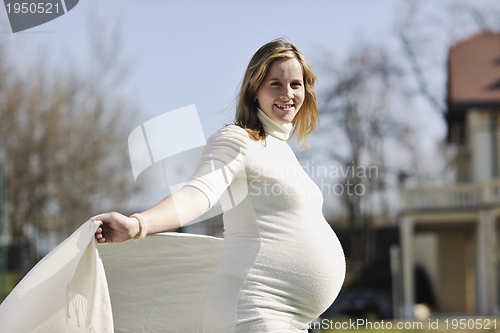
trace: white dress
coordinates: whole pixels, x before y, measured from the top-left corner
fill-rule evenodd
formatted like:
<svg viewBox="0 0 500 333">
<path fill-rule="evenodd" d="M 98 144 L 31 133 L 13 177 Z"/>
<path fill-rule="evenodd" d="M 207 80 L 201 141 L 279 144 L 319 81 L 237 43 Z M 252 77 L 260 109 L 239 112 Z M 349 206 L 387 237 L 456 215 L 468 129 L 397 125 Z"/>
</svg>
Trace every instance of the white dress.
<svg viewBox="0 0 500 333">
<path fill-rule="evenodd" d="M 258 116 L 267 134 L 265 148 L 261 141 L 253 141 L 244 129 L 234 125 L 227 126 L 210 137 L 194 176 L 185 185 L 197 187 L 208 196 L 211 207 L 231 183 L 243 182 L 247 185 L 240 188 L 239 197 L 244 199 L 233 201 L 234 206 L 223 214 L 224 228 L 224 245 L 223 256 L 216 268 L 214 276 L 207 289 L 203 310 L 203 333 L 240 332 L 306 332 L 307 324 L 319 316 L 332 304 L 339 292 L 345 276 L 345 259 L 341 245 L 336 235 L 322 214 L 323 197 L 320 190 L 304 171 L 286 141 L 290 131 L 290 126 L 280 124 L 269 118 L 263 111 L 259 110 Z M 222 176 L 213 170 L 223 170 Z M 233 198 L 239 196 L 233 192 Z"/>
<path fill-rule="evenodd" d="M 207 195 L 212 206 L 219 198 L 234 207 L 224 212 L 224 240 L 205 236 L 172 233 L 149 237 L 145 241 L 97 245 L 93 236 L 100 223 L 89 220 L 34 267 L 16 287 L 0 306 L 0 331 L 22 333 L 151 332 L 231 333 L 236 332 L 306 332 L 306 325 L 328 308 L 339 292 L 345 276 L 345 260 L 341 246 L 335 234 L 322 215 L 322 196 L 318 187 L 309 179 L 286 142 L 290 128 L 276 123 L 259 110 L 259 117 L 268 134 L 266 147 L 250 139 L 246 131 L 236 126 L 227 126 L 209 139 L 195 174 L 186 185 L 197 187 Z"/>
</svg>

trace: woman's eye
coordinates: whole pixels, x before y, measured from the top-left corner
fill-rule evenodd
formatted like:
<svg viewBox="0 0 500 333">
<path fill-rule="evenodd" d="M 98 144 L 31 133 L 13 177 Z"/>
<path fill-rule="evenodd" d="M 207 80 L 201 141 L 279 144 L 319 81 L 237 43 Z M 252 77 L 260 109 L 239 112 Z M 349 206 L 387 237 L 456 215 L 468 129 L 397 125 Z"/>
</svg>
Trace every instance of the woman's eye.
<svg viewBox="0 0 500 333">
<path fill-rule="evenodd" d="M 278 86 L 281 84 L 278 82 L 273 82 L 272 81 L 271 86 Z"/>
</svg>

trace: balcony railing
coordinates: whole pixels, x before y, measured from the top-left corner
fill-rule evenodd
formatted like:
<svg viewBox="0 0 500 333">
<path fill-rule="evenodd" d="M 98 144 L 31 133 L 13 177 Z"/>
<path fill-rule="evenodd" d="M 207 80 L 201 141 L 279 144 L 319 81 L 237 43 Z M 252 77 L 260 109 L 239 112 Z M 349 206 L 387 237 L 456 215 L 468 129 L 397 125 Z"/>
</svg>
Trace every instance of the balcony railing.
<svg viewBox="0 0 500 333">
<path fill-rule="evenodd" d="M 403 190 L 404 209 L 423 209 L 446 208 L 462 208 L 477 207 L 481 205 L 491 205 L 500 204 L 500 179 L 496 179 L 477 184 L 460 184 L 438 188 L 423 188 L 407 189 Z"/>
</svg>

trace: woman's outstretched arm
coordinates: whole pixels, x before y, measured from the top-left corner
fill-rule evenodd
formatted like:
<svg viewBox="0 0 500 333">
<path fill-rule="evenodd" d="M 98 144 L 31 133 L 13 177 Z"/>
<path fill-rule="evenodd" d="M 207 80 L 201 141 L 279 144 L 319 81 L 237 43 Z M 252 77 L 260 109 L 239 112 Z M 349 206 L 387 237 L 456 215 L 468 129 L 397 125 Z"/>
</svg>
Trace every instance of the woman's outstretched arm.
<svg viewBox="0 0 500 333">
<path fill-rule="evenodd" d="M 203 192 L 196 188 L 191 186 L 186 186 L 178 191 L 168 196 L 152 208 L 140 213 L 146 219 L 147 234 L 152 234 L 174 230 L 192 221 L 203 214 L 209 208 L 209 201 L 207 197 Z M 105 243 L 122 242 L 134 237 L 139 233 L 139 223 L 137 219 L 126 216 L 116 212 L 110 212 L 91 218 L 102 222 L 95 235 L 96 240 L 100 243 Z"/>
</svg>

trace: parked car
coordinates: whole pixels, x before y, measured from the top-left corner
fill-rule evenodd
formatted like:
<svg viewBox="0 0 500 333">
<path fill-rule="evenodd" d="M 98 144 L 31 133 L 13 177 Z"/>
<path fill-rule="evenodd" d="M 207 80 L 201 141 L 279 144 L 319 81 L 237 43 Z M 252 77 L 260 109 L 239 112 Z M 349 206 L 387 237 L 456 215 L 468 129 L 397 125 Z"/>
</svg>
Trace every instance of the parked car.
<svg viewBox="0 0 500 333">
<path fill-rule="evenodd" d="M 366 319 L 368 317 L 379 319 L 388 319 L 393 317 L 392 304 L 392 294 L 390 290 L 380 290 L 368 288 L 354 288 L 343 290 L 332 305 L 322 316 L 324 318 L 329 318 L 344 315 L 349 317 Z"/>
</svg>

